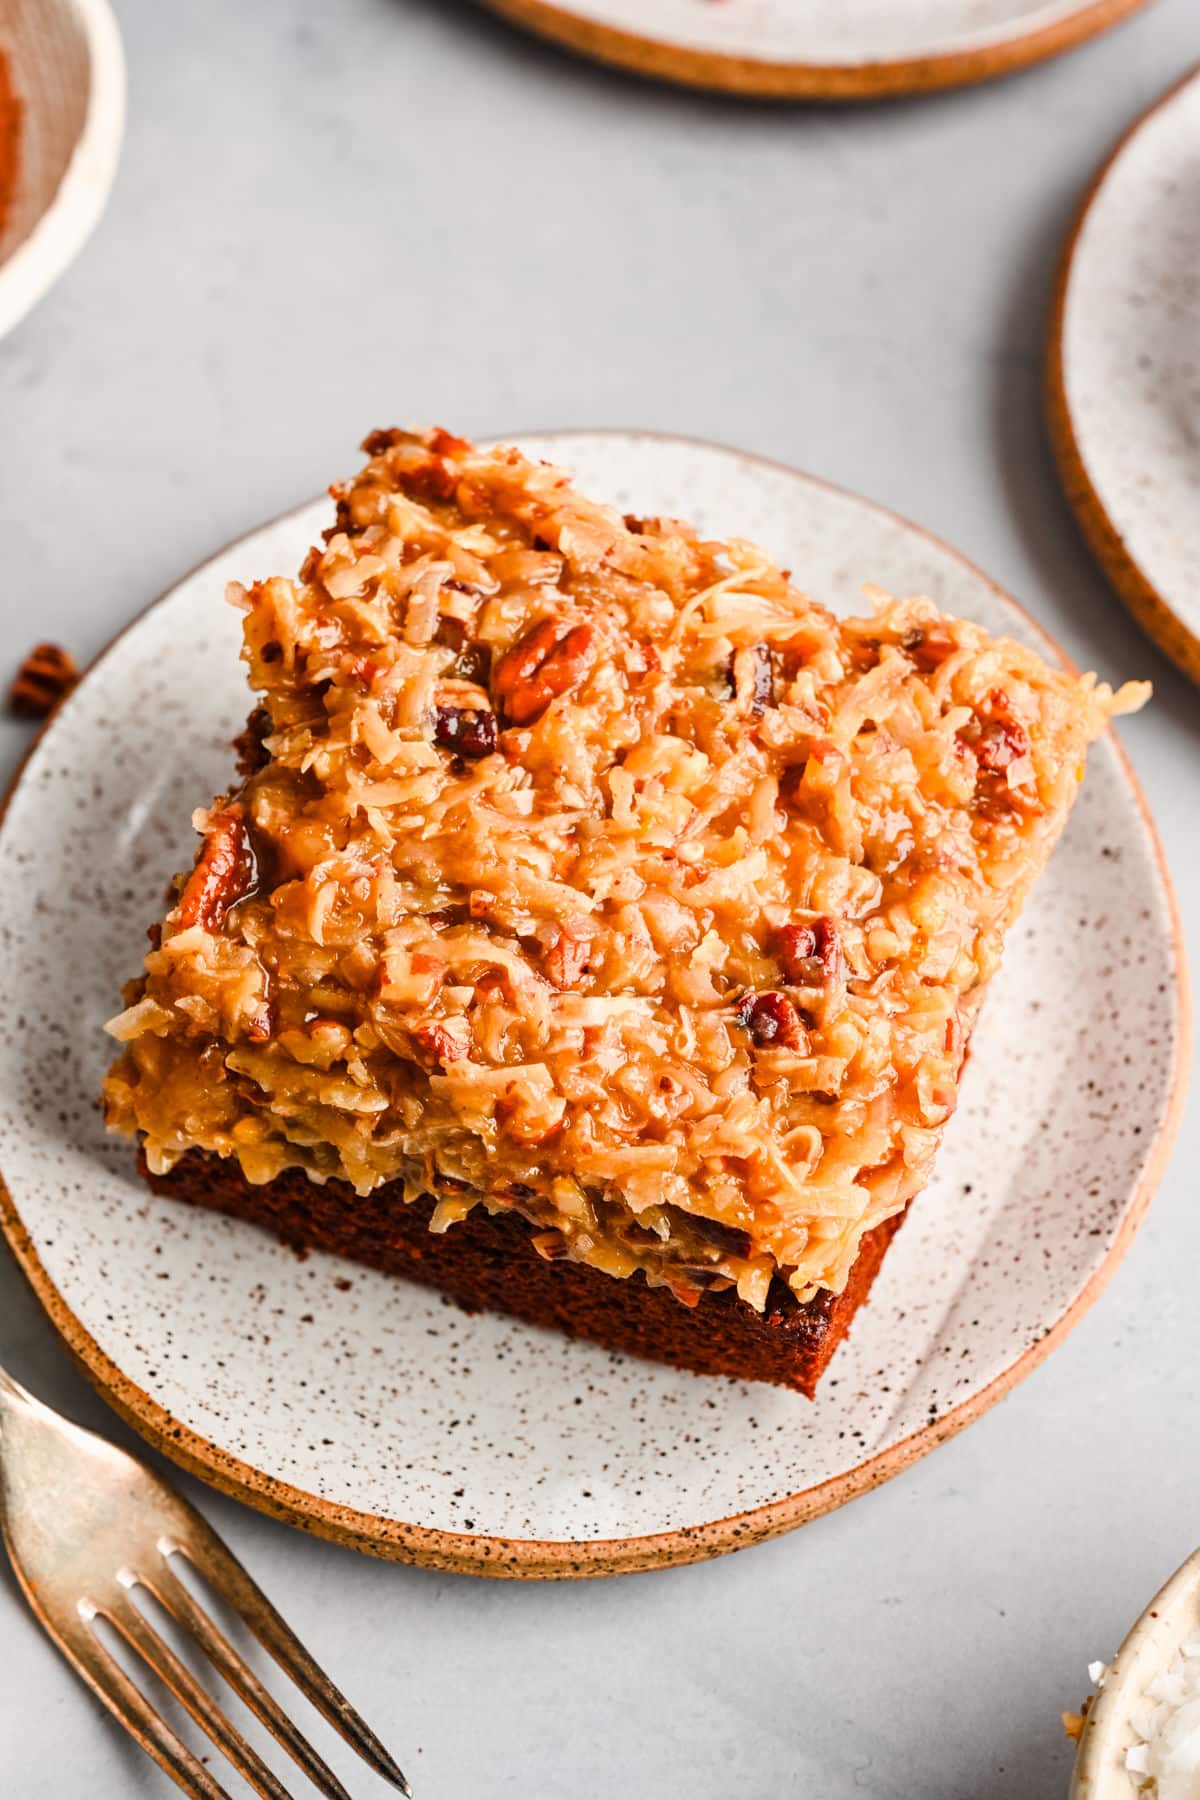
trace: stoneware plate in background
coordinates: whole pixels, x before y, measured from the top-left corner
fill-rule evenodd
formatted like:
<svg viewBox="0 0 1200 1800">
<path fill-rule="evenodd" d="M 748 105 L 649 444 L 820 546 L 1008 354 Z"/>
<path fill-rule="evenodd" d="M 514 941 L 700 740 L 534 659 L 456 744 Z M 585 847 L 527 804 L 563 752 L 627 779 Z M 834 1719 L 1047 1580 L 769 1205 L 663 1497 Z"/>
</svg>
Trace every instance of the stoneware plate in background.
<svg viewBox="0 0 1200 1800">
<path fill-rule="evenodd" d="M 1147 0 L 654 0 L 652 0 L 484 0 L 495 12 L 583 54 L 645 74 L 703 87 L 765 96 L 849 99 L 918 91 L 988 79 L 1064 51 L 1138 10 Z"/>
<path fill-rule="evenodd" d="M 1200 74 L 1198 68 L 1136 123 L 1104 166 L 1087 199 L 1068 245 L 1051 319 L 1047 371 L 1048 419 L 1065 487 L 1088 541 L 1118 591 L 1154 639 L 1195 680 L 1200 681 Z"/>
<path fill-rule="evenodd" d="M 16 185 L 0 229 L 0 338 L 16 324 L 56 281 L 79 252 L 102 214 L 116 171 L 124 128 L 125 68 L 118 27 L 107 0 L 0 0 L 0 46 L 19 105 Z"/>
<path fill-rule="evenodd" d="M 125 979 L 138 968 L 169 875 L 193 857 L 189 815 L 230 779 L 230 741 L 247 714 L 238 617 L 221 603 L 224 582 L 293 571 L 332 513 L 324 499 L 254 533 L 186 578 L 114 643 L 50 723 L 13 791 L 0 837 L 0 1158 L 8 1239 L 67 1343 L 115 1407 L 173 1458 L 253 1505 L 369 1551 L 453 1568 L 511 1576 L 599 1574 L 709 1556 L 782 1531 L 877 1484 L 979 1414 L 1043 1356 L 1096 1294 L 1129 1242 L 1168 1149 L 1182 1087 L 1185 997 L 1172 898 L 1139 790 L 1112 737 L 1098 744 L 1066 836 L 1020 925 L 974 1038 L 971 1066 L 932 1186 L 918 1201 L 814 1404 L 791 1392 L 675 1373 L 494 1316 L 468 1317 L 432 1293 L 317 1253 L 302 1261 L 256 1228 L 149 1195 L 135 1176 L 130 1145 L 104 1139 L 95 1098 L 112 1045 L 101 1033 Z M 791 470 L 714 446 L 639 434 L 565 434 L 524 438 L 525 446 L 575 467 L 582 489 L 639 512 L 685 514 L 710 531 L 759 539 L 814 593 L 846 609 L 868 578 L 1027 639 L 1037 634 L 1019 610 L 958 555 L 889 513 Z"/>
</svg>

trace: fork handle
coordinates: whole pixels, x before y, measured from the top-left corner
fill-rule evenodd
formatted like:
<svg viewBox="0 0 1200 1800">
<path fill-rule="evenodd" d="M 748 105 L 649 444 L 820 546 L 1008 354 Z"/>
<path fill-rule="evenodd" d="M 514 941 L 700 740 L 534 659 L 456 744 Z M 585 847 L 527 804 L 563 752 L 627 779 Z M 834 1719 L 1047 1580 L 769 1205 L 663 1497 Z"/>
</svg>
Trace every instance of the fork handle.
<svg viewBox="0 0 1200 1800">
<path fill-rule="evenodd" d="M 0 1365 L 0 1528 L 6 1525 L 11 1496 L 9 1491 L 10 1457 L 15 1453 L 19 1462 L 20 1424 L 36 1416 L 41 1404 Z"/>
<path fill-rule="evenodd" d="M 35 1398 L 0 1365 L 0 1424 L 6 1413 L 19 1406 L 23 1408 L 40 1404 Z"/>
</svg>

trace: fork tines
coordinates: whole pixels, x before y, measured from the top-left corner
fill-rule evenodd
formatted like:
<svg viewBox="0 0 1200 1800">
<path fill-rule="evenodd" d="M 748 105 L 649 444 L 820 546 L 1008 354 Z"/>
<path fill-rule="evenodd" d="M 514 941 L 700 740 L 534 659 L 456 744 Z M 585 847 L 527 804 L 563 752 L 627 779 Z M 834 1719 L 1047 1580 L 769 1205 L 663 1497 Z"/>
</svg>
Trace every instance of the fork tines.
<svg viewBox="0 0 1200 1800">
<path fill-rule="evenodd" d="M 221 1676 L 329 1800 L 350 1800 L 349 1792 L 170 1566 L 171 1555 L 183 1556 L 234 1611 L 322 1715 L 374 1770 L 406 1796 L 412 1791 L 397 1764 L 351 1704 L 323 1672 L 247 1572 L 199 1516 L 194 1513 L 186 1539 L 160 1538 L 157 1558 L 121 1572 L 107 1603 L 79 1602 L 79 1628 L 64 1646 L 93 1690 L 183 1790 L 199 1800 L 230 1800 L 225 1790 L 171 1728 L 94 1633 L 93 1619 L 103 1616 L 169 1690 L 263 1800 L 292 1800 L 288 1791 L 136 1604 L 133 1591 L 143 1586 L 202 1649 Z"/>
</svg>

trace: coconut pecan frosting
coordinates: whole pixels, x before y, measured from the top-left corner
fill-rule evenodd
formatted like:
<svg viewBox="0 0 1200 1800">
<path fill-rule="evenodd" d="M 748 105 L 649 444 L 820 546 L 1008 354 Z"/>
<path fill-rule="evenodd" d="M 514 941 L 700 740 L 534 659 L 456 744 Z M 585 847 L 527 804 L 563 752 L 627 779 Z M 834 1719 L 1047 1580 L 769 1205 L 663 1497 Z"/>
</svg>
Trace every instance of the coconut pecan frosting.
<svg viewBox="0 0 1200 1800">
<path fill-rule="evenodd" d="M 334 493 L 337 519 L 294 580 L 274 578 L 228 595 L 244 612 L 245 660 L 259 703 L 241 745 L 243 783 L 195 817 L 203 844 L 111 1029 L 124 1048 L 105 1085 L 108 1123 L 141 1138 L 151 1170 L 164 1171 L 192 1147 L 236 1159 L 255 1184 L 291 1167 L 349 1183 L 345 1204 L 394 1178 L 440 1198 L 431 1229 L 445 1231 L 477 1205 L 523 1214 L 541 1254 L 667 1284 L 684 1303 L 731 1284 L 756 1308 L 779 1272 L 800 1299 L 843 1286 L 865 1231 L 901 1209 L 925 1181 L 955 1099 L 969 1028 L 1012 922 L 1064 822 L 1090 740 L 1146 690 L 1110 690 L 918 600 L 875 596 L 866 616 L 837 620 L 749 542 L 708 540 L 674 519 L 623 517 L 576 494 L 562 470 L 436 432 L 383 431 L 366 440 L 367 467 Z"/>
</svg>

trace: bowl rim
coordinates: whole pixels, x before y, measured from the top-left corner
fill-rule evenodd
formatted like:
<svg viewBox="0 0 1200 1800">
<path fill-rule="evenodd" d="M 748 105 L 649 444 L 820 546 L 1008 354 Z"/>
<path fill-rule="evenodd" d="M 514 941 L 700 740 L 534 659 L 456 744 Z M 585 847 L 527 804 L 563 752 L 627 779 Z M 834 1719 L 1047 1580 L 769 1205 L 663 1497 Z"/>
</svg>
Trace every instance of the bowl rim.
<svg viewBox="0 0 1200 1800">
<path fill-rule="evenodd" d="M 126 67 L 120 31 L 109 0 L 58 0 L 61 11 L 71 13 L 82 33 L 87 56 L 88 94 L 84 123 L 55 194 L 26 237 L 0 263 L 0 338 L 10 331 L 49 290 L 79 253 L 103 213 L 114 181 L 124 134 L 126 107 Z"/>
<path fill-rule="evenodd" d="M 1136 1800 L 1139 1789 L 1123 1765 L 1130 1703 L 1181 1645 L 1181 1615 L 1187 1603 L 1200 1601 L 1200 1549 L 1196 1550 L 1175 1570 L 1142 1611 L 1109 1663 L 1096 1701 L 1088 1711 L 1076 1755 L 1069 1800 Z"/>
</svg>

